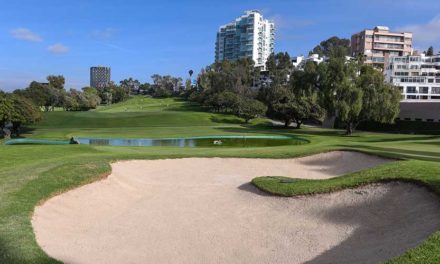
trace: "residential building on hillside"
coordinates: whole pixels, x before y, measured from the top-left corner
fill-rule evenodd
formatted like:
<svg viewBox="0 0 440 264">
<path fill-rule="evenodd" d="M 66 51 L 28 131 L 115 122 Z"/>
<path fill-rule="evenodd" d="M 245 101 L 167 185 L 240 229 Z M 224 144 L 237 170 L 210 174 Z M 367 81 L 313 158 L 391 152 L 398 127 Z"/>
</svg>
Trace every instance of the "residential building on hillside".
<svg viewBox="0 0 440 264">
<path fill-rule="evenodd" d="M 427 56 L 424 54 L 413 56 L 397 56 L 391 57 L 387 60 L 384 74 L 387 82 L 399 87 L 401 91 L 403 101 L 436 101 L 440 102 L 440 54 L 433 56 Z"/>
<path fill-rule="evenodd" d="M 111 68 L 109 67 L 98 66 L 96 67 L 91 67 L 90 70 L 90 86 L 96 88 L 104 88 L 108 86 L 109 86 L 111 78 Z"/>
<path fill-rule="evenodd" d="M 412 33 L 408 32 L 390 32 L 389 28 L 384 26 L 378 26 L 371 30 L 367 29 L 355 34 L 351 38 L 351 48 L 352 56 L 356 57 L 360 55 L 365 57 L 365 63 L 378 67 L 383 68 L 387 58 L 393 56 L 402 56 L 411 55 L 413 50 L 412 43 Z"/>
<path fill-rule="evenodd" d="M 230 60 L 232 61 L 244 58 L 252 58 L 255 63 L 255 66 L 265 68 L 266 61 L 270 54 L 274 52 L 275 31 L 275 27 L 274 23 L 264 19 L 262 14 L 256 10 L 246 11 L 244 15 L 238 18 L 233 22 L 220 27 L 217 36 L 215 50 L 215 61 L 220 62 L 226 60 Z"/>
<path fill-rule="evenodd" d="M 303 69 L 306 63 L 311 61 L 312 62 L 316 63 L 318 65 L 324 62 L 325 63 L 329 62 L 329 58 L 325 56 L 321 57 L 320 58 L 319 54 L 310 54 L 310 55 L 306 57 L 301 55 L 301 56 L 292 57 L 291 60 L 293 66 L 297 69 Z M 346 63 L 347 63 L 352 60 L 353 60 L 353 58 L 349 56 L 345 56 L 345 59 Z"/>
<path fill-rule="evenodd" d="M 298 69 L 302 69 L 306 63 L 310 61 L 314 62 L 319 65 L 321 63 L 327 60 L 327 58 L 325 57 L 320 57 L 319 54 L 310 54 L 310 55 L 306 57 L 301 55 L 301 56 L 292 57 L 291 60 L 293 66 Z"/>
</svg>

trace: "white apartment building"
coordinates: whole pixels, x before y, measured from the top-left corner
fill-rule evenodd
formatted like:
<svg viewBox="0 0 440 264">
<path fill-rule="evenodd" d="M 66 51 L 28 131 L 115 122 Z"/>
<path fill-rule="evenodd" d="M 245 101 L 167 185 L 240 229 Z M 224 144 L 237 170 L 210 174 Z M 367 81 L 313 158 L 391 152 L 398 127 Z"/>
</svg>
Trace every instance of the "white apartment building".
<svg viewBox="0 0 440 264">
<path fill-rule="evenodd" d="M 291 58 L 291 62 L 295 69 L 303 69 L 307 62 L 313 62 L 318 65 L 324 62 L 325 63 L 329 62 L 329 58 L 325 56 L 324 57 L 320 57 L 319 54 L 311 54 L 306 57 L 301 55 L 302 56 L 296 56 Z M 354 57 L 347 56 L 345 56 L 345 61 L 348 62 L 354 59 L 352 58 Z"/>
<path fill-rule="evenodd" d="M 415 101 L 419 102 L 430 101 L 436 101 L 440 102 L 440 54 L 433 56 L 426 56 L 422 53 L 421 55 L 397 56 L 390 57 L 387 61 L 385 67 L 385 78 L 387 82 L 399 87 L 402 94 L 402 101 Z"/>
<path fill-rule="evenodd" d="M 251 11 L 246 11 L 244 15 L 236 19 L 235 21 L 220 27 L 217 36 L 215 51 L 215 61 L 220 62 L 224 60 L 230 60 L 232 61 L 244 58 L 251 58 L 255 61 L 255 66 L 265 68 L 266 61 L 270 54 L 274 52 L 274 41 L 275 27 L 274 23 L 264 19 L 261 13 L 255 9 Z"/>
<path fill-rule="evenodd" d="M 296 56 L 291 58 L 292 65 L 296 68 L 300 69 L 304 67 L 304 66 L 307 62 L 311 61 L 317 64 L 319 64 L 323 62 L 328 58 L 324 57 L 320 57 L 319 54 L 310 54 L 310 55 L 306 57 L 304 56 Z"/>
</svg>

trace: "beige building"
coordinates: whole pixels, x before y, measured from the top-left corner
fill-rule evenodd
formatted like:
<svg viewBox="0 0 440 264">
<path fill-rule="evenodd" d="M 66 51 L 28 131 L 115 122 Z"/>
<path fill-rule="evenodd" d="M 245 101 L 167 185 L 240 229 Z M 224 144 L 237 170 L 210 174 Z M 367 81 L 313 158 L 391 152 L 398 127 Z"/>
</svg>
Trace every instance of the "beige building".
<svg viewBox="0 0 440 264">
<path fill-rule="evenodd" d="M 357 57 L 355 56 L 361 55 L 365 57 L 365 63 L 383 68 L 386 60 L 391 56 L 400 56 L 411 55 L 413 50 L 412 43 L 412 33 L 408 32 L 403 32 L 399 33 L 390 31 L 388 27 L 378 26 L 371 30 L 367 29 L 355 34 L 351 38 L 351 46 L 352 56 Z"/>
</svg>

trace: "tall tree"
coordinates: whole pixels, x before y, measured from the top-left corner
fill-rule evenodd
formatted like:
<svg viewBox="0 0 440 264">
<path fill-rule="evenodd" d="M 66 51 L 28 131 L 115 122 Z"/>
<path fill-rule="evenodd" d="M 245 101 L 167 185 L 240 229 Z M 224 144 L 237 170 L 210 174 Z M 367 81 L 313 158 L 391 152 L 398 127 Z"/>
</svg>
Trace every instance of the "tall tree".
<svg viewBox="0 0 440 264">
<path fill-rule="evenodd" d="M 426 55 L 429 56 L 433 56 L 434 54 L 434 49 L 431 45 L 426 52 Z"/>
<path fill-rule="evenodd" d="M 328 112 L 337 116 L 346 125 L 346 134 L 351 135 L 361 121 L 374 121 L 382 123 L 392 123 L 399 113 L 399 108 L 400 94 L 397 87 L 387 84 L 385 84 L 383 74 L 379 71 L 367 65 L 363 65 L 357 62 L 346 63 L 341 59 L 332 59 L 326 67 L 321 68 L 320 79 L 323 79 L 323 85 L 320 87 L 324 102 L 329 102 L 325 105 Z"/>
<path fill-rule="evenodd" d="M 40 120 L 41 116 L 40 109 L 31 101 L 14 93 L 12 94 L 7 94 L 0 91 L 0 132 L 4 132 L 6 137 L 10 136 L 10 131 L 4 129 L 7 123 L 12 123 L 12 132 L 19 136 L 20 130 L 22 124 L 28 124 L 33 123 Z"/>
<path fill-rule="evenodd" d="M 7 94 L 1 91 L 0 92 L 0 133 L 7 133 L 4 129 L 6 124 L 11 120 L 14 109 L 13 103 L 7 95 Z M 5 137 L 9 137 L 8 133 Z"/>
<path fill-rule="evenodd" d="M 60 90 L 64 89 L 65 81 L 65 80 L 64 76 L 60 75 L 51 75 L 47 76 L 47 81 L 48 81 L 50 86 L 56 89 Z"/>
<path fill-rule="evenodd" d="M 141 84 L 139 81 L 134 79 L 130 77 L 130 78 L 120 81 L 120 86 L 124 89 L 125 89 L 128 95 L 130 95 L 133 93 L 139 93 L 139 88 Z"/>
<path fill-rule="evenodd" d="M 266 111 L 267 111 L 267 107 L 261 102 L 257 100 L 249 98 L 244 97 L 240 97 L 235 105 L 235 109 L 234 110 L 236 115 L 244 119 L 246 123 L 249 123 L 249 121 L 255 118 L 262 116 L 264 116 Z"/>
<path fill-rule="evenodd" d="M 341 38 L 334 36 L 320 43 L 320 44 L 313 48 L 314 49 L 308 53 L 311 54 L 317 54 L 321 56 L 324 56 L 329 57 L 336 54 L 339 56 L 349 56 L 350 54 L 350 41 L 349 39 Z"/>
<path fill-rule="evenodd" d="M 179 78 L 168 75 L 163 76 L 158 74 L 155 74 L 150 77 L 153 79 L 153 84 L 151 88 L 153 97 L 169 97 L 177 93 L 180 89 L 182 85 L 182 78 Z"/>
<path fill-rule="evenodd" d="M 12 124 L 12 131 L 17 137 L 20 136 L 21 128 L 23 124 L 31 124 L 36 122 L 41 119 L 41 113 L 39 108 L 32 102 L 26 98 L 22 97 L 13 94 L 9 96 L 13 106 L 14 110 L 13 111 L 10 120 Z"/>
</svg>

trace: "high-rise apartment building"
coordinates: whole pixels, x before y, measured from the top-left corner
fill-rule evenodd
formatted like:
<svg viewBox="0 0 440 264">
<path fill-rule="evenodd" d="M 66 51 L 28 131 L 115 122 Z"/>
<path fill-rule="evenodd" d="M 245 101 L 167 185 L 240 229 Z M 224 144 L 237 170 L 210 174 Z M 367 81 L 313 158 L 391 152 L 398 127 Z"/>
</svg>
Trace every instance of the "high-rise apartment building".
<svg viewBox="0 0 440 264">
<path fill-rule="evenodd" d="M 440 54 L 433 56 L 425 56 L 425 54 L 420 55 L 406 56 L 399 56 L 391 57 L 387 60 L 385 70 L 385 78 L 387 82 L 399 87 L 401 91 L 403 101 L 435 101 L 440 102 Z"/>
<path fill-rule="evenodd" d="M 400 56 L 411 55 L 413 50 L 412 45 L 412 33 L 406 32 L 398 33 L 390 31 L 388 27 L 378 26 L 371 30 L 367 29 L 351 36 L 351 50 L 354 57 L 361 55 L 365 57 L 365 63 L 381 67 L 383 68 L 387 58 L 391 56 Z"/>
<path fill-rule="evenodd" d="M 268 57 L 274 50 L 274 35 L 275 27 L 274 23 L 264 19 L 262 15 L 259 11 L 254 10 L 252 11 L 246 11 L 244 15 L 236 19 L 234 22 L 221 26 L 217 34 L 215 58 L 216 62 L 220 62 L 224 60 L 236 60 L 244 58 L 251 58 L 255 61 L 255 66 L 264 68 Z"/>
<path fill-rule="evenodd" d="M 109 67 L 98 66 L 96 67 L 91 67 L 90 70 L 90 86 L 96 88 L 102 88 L 106 87 L 110 84 L 111 76 L 111 68 Z"/>
</svg>

